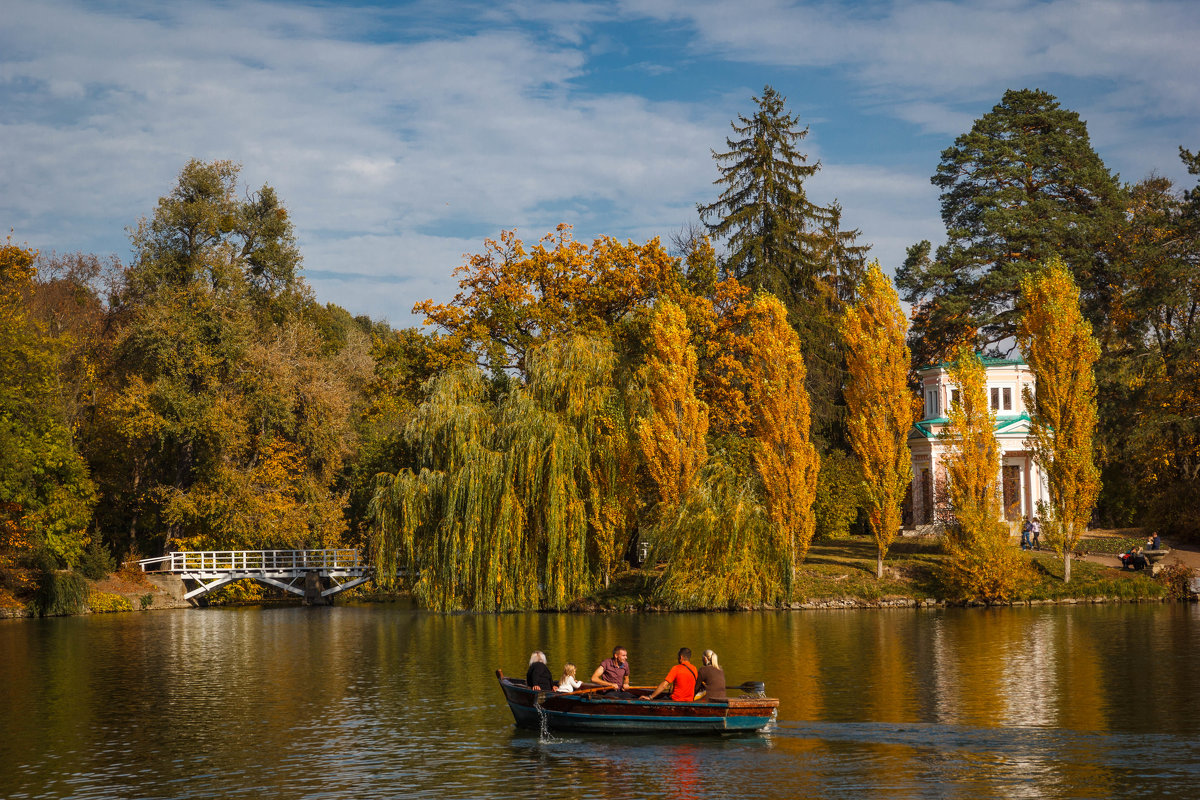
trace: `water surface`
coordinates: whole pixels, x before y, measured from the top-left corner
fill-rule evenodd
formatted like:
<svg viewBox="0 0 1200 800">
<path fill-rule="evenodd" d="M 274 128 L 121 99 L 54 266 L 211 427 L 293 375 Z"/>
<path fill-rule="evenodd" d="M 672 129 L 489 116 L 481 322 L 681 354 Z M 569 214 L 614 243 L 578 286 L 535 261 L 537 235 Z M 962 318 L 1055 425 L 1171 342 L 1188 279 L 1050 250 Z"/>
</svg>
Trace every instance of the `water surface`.
<svg viewBox="0 0 1200 800">
<path fill-rule="evenodd" d="M 1156 604 L 1027 608 L 618 615 L 437 615 L 398 605 L 212 609 L 0 622 L 0 798 L 538 797 L 1197 797 L 1200 791 L 1200 607 Z M 718 651 L 730 684 L 760 679 L 781 702 L 778 727 L 768 735 L 727 739 L 562 735 L 548 740 L 514 728 L 493 671 L 523 675 L 530 650 L 544 649 L 555 672 L 569 659 L 586 674 L 619 643 L 629 649 L 635 684 L 655 684 L 665 675 L 679 646 Z"/>
</svg>

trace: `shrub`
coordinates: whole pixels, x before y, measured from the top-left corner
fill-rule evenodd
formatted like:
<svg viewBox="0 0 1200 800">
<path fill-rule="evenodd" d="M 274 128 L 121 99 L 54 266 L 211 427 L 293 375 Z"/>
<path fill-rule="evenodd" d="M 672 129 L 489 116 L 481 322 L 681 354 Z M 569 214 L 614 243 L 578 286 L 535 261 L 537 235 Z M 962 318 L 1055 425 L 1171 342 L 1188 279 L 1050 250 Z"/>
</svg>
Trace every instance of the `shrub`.
<svg viewBox="0 0 1200 800">
<path fill-rule="evenodd" d="M 1175 562 L 1164 566 L 1154 578 L 1166 587 L 1168 596 L 1173 599 L 1186 600 L 1192 597 L 1191 582 L 1196 576 L 1196 571 L 1179 562 Z"/>
<path fill-rule="evenodd" d="M 815 538 L 819 540 L 843 538 L 849 534 L 851 525 L 856 522 L 863 502 L 863 476 L 857 461 L 853 457 L 842 451 L 834 450 L 823 458 L 819 471 L 815 498 L 813 504 L 813 512 L 815 519 Z"/>
<path fill-rule="evenodd" d="M 98 539 L 93 539 L 89 546 L 85 549 L 80 557 L 76 570 L 90 580 L 101 580 L 116 569 L 115 560 L 106 548 L 102 545 Z"/>
<path fill-rule="evenodd" d="M 153 605 L 154 597 L 152 593 L 148 593 L 139 597 L 140 608 L 144 610 Z"/>
<path fill-rule="evenodd" d="M 93 613 L 109 613 L 129 611 L 133 610 L 132 605 L 128 599 L 116 594 L 92 590 L 88 597 L 87 605 Z"/>
<path fill-rule="evenodd" d="M 79 614 L 84 610 L 88 597 L 88 586 L 86 580 L 75 572 L 61 571 L 52 568 L 47 570 L 42 570 L 37 581 L 37 590 L 30 607 L 40 616 L 55 616 Z"/>
</svg>

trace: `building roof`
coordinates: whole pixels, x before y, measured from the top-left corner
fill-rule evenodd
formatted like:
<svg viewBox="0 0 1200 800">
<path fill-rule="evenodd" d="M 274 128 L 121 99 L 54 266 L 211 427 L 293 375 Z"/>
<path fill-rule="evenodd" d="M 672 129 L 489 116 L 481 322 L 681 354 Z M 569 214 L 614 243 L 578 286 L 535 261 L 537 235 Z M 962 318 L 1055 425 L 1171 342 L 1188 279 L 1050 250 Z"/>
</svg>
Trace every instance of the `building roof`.
<svg viewBox="0 0 1200 800">
<path fill-rule="evenodd" d="M 1026 366 L 1026 362 L 1019 354 L 1012 358 L 990 357 L 985 357 L 978 353 L 984 368 L 1008 366 Z M 944 361 L 934 365 L 928 365 L 917 369 L 917 372 L 923 372 L 938 369 L 949 369 L 953 363 L 949 361 Z"/>
<path fill-rule="evenodd" d="M 938 425 L 947 425 L 949 421 L 947 417 L 943 416 L 914 423 L 912 431 L 908 438 L 916 438 L 937 439 L 942 438 L 942 434 L 933 432 L 931 426 Z M 1032 420 L 1027 413 L 1023 412 L 1019 414 L 998 415 L 995 419 L 994 426 L 994 433 L 1009 433 L 1011 428 L 1017 427 L 1022 423 L 1028 423 Z"/>
</svg>

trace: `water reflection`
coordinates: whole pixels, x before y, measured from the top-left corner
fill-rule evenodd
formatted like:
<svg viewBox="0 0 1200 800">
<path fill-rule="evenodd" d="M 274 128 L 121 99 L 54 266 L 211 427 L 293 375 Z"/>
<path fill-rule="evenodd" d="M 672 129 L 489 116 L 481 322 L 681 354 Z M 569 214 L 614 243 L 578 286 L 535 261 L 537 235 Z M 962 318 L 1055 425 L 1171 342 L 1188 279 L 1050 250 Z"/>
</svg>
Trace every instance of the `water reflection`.
<svg viewBox="0 0 1200 800">
<path fill-rule="evenodd" d="M 379 797 L 692 797 L 711 796 L 1082 797 L 1190 795 L 1200 782 L 1200 691 L 1193 672 L 1200 653 L 1200 619 L 1194 606 L 1154 606 L 686 615 L 435 615 L 400 606 L 207 610 L 0 623 L 0 796 L 121 798 L 313 795 L 336 798 Z M 522 675 L 529 651 L 543 649 L 556 670 L 568 659 L 588 674 L 618 643 L 629 648 L 635 684 L 657 683 L 681 646 L 718 651 L 731 685 L 761 679 L 781 702 L 779 725 L 770 736 L 726 739 L 559 735 L 549 740 L 515 729 L 495 682 L 494 668 Z"/>
</svg>

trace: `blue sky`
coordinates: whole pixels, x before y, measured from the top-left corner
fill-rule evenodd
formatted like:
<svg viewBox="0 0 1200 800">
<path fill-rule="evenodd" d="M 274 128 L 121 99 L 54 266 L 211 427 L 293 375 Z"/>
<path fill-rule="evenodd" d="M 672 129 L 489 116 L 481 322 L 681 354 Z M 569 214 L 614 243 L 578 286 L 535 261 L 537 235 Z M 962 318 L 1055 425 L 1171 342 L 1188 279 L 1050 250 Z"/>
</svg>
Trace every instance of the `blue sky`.
<svg viewBox="0 0 1200 800">
<path fill-rule="evenodd" d="M 641 241 L 678 230 L 717 194 L 711 149 L 723 149 L 731 118 L 753 112 L 752 96 L 772 84 L 811 129 L 804 148 L 823 168 L 807 185 L 816 202 L 841 201 L 846 225 L 858 227 L 887 271 L 893 272 L 913 241 L 942 238 L 936 191 L 929 183 L 941 151 L 1012 88 L 1042 88 L 1087 119 L 1095 150 L 1128 182 L 1155 172 L 1189 184 L 1177 147 L 1200 148 L 1200 2 L 1190 0 L 1006 0 L 966 3 L 926 0 L 866 0 L 856 3 L 680 0 L 440 3 L 144 2 L 0 0 L 0 225 L 42 252 L 89 251 L 129 259 L 128 229 L 150 213 L 190 157 L 241 162 L 247 186 L 274 185 L 292 214 L 316 298 L 404 326 L 420 321 L 409 313 L 415 301 L 454 295 L 453 269 L 487 237 L 514 226 L 528 242 L 566 221 L 585 242 L 604 234 Z"/>
</svg>

